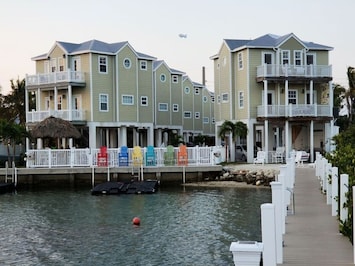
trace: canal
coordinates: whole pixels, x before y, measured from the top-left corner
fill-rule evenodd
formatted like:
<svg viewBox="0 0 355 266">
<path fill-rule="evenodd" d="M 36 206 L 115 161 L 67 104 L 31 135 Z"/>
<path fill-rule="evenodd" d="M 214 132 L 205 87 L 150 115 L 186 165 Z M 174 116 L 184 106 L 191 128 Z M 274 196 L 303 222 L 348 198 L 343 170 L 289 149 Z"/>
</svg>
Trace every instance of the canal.
<svg viewBox="0 0 355 266">
<path fill-rule="evenodd" d="M 0 265 L 150 265 L 233 265 L 232 255 L 229 249 L 231 242 L 241 240 L 261 241 L 260 205 L 271 201 L 271 190 L 267 188 L 250 187 L 246 188 L 203 188 L 189 187 L 167 188 L 163 187 L 156 194 L 144 195 L 96 196 L 90 196 L 90 189 L 53 189 L 23 190 L 13 194 L 0 195 L 0 222 L 3 230 L 0 236 Z M 133 217 L 140 217 L 141 226 L 132 225 Z"/>
</svg>

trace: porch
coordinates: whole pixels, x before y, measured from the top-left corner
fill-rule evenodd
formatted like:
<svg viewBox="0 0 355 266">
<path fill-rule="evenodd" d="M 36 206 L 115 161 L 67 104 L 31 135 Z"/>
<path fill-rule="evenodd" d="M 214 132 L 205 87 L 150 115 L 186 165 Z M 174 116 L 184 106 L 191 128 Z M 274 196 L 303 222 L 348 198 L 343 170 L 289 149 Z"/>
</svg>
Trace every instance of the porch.
<svg viewBox="0 0 355 266">
<path fill-rule="evenodd" d="M 27 75 L 26 78 L 26 85 L 27 87 L 53 84 L 64 83 L 74 83 L 78 86 L 80 85 L 84 86 L 85 84 L 85 76 L 84 72 L 76 71 L 71 71 L 69 68 L 68 71 L 54 72 L 48 73 L 44 73 L 32 75 Z"/>
<path fill-rule="evenodd" d="M 31 123 L 40 122 L 46 118 L 51 116 L 65 120 L 70 121 L 86 121 L 86 111 L 82 109 L 71 109 L 73 110 L 66 109 L 58 110 L 54 110 L 48 109 L 50 110 L 37 111 L 33 110 L 29 112 L 26 112 L 26 119 L 27 123 Z"/>
<path fill-rule="evenodd" d="M 287 77 L 308 78 L 325 78 L 332 79 L 332 65 L 291 65 L 269 64 L 265 64 L 257 67 L 257 80 L 260 81 L 264 78 L 282 78 Z"/>
<path fill-rule="evenodd" d="M 327 105 L 309 104 L 290 104 L 288 105 L 266 105 L 268 106 L 263 105 L 257 106 L 257 117 L 333 117 L 331 106 Z"/>
</svg>

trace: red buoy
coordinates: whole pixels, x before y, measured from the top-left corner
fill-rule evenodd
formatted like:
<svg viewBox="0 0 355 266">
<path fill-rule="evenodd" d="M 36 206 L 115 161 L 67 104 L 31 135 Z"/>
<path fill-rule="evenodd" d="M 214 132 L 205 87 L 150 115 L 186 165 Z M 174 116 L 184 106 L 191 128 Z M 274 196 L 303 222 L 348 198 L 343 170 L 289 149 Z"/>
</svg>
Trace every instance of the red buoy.
<svg viewBox="0 0 355 266">
<path fill-rule="evenodd" d="M 134 217 L 132 221 L 133 225 L 140 225 L 140 218 L 136 217 Z"/>
</svg>

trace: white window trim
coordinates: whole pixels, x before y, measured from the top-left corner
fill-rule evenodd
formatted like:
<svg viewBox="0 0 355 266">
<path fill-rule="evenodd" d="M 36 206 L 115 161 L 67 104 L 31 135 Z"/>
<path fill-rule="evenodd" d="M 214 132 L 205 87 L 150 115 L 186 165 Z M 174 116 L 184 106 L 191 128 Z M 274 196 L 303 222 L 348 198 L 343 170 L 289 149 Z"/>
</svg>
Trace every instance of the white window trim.
<svg viewBox="0 0 355 266">
<path fill-rule="evenodd" d="M 140 105 L 143 106 L 148 106 L 149 104 L 148 100 L 148 96 L 141 96 L 141 100 Z M 142 103 L 144 98 L 145 98 L 146 104 L 144 104 Z"/>
<path fill-rule="evenodd" d="M 179 79 L 178 80 L 178 75 L 172 75 L 172 83 L 178 83 Z"/>
<path fill-rule="evenodd" d="M 199 95 L 200 93 L 200 89 L 199 88 L 195 88 L 195 95 Z"/>
<path fill-rule="evenodd" d="M 238 60 L 238 70 L 243 70 L 244 67 L 242 66 L 244 66 L 243 61 L 243 54 L 244 53 L 240 52 L 237 54 Z"/>
<path fill-rule="evenodd" d="M 283 58 L 284 52 L 287 53 L 287 58 L 288 62 L 287 65 L 291 64 L 290 63 L 290 50 L 282 50 L 281 53 L 281 64 L 284 65 L 286 64 L 283 63 L 284 57 Z"/>
<path fill-rule="evenodd" d="M 244 93 L 243 91 L 239 91 L 238 96 L 238 103 L 239 109 L 243 109 L 244 107 L 244 102 L 245 100 Z"/>
<path fill-rule="evenodd" d="M 274 64 L 274 53 L 267 51 L 263 51 L 262 54 L 262 65 L 265 65 L 266 64 L 265 59 L 265 55 L 269 55 L 267 54 L 271 55 L 271 64 Z"/>
<path fill-rule="evenodd" d="M 222 98 L 221 96 L 222 100 L 222 103 L 228 103 L 229 101 L 229 93 L 222 93 Z M 227 99 L 224 99 L 225 95 Z"/>
<path fill-rule="evenodd" d="M 162 82 L 166 82 L 166 75 L 165 74 L 161 74 L 160 77 L 160 81 Z"/>
<path fill-rule="evenodd" d="M 200 119 L 200 112 L 195 112 L 195 119 Z"/>
<path fill-rule="evenodd" d="M 124 58 L 123 63 L 124 68 L 126 69 L 130 69 L 132 65 L 132 63 L 130 59 L 128 58 Z M 125 62 L 126 62 L 127 59 L 129 62 L 129 66 L 126 66 Z"/>
<path fill-rule="evenodd" d="M 168 103 L 158 103 L 158 111 L 167 112 L 169 111 L 169 108 Z M 166 109 L 163 109 L 160 107 L 165 106 L 166 106 Z"/>
<path fill-rule="evenodd" d="M 187 119 L 191 119 L 192 117 L 191 111 L 185 111 L 184 114 L 184 118 Z M 186 116 L 187 115 L 189 116 Z"/>
<path fill-rule="evenodd" d="M 144 71 L 147 71 L 147 61 L 146 60 L 142 60 L 141 62 L 140 60 L 140 69 Z"/>
<path fill-rule="evenodd" d="M 185 87 L 184 90 L 185 94 L 189 94 L 190 92 L 190 87 Z"/>
<path fill-rule="evenodd" d="M 292 103 L 293 104 L 297 105 L 298 103 L 298 91 L 294 89 L 290 89 L 289 88 L 288 93 L 293 92 L 295 92 L 295 98 L 290 98 L 288 94 L 288 98 L 287 96 L 288 100 L 288 104 L 291 104 L 290 101 L 290 99 L 295 99 L 296 101 L 296 103 Z"/>
<path fill-rule="evenodd" d="M 100 55 L 99 57 L 98 55 L 98 72 L 101 74 L 107 74 L 108 72 L 108 58 L 109 57 Z M 107 71 L 101 71 L 100 67 L 102 66 L 100 65 L 104 65 L 106 70 Z M 100 58 L 104 58 L 105 60 L 105 64 L 101 64 L 100 60 L 102 59 Z"/>
<path fill-rule="evenodd" d="M 102 93 L 100 94 L 99 95 L 99 111 L 102 112 L 108 112 L 109 110 L 109 98 L 108 94 L 104 94 Z M 103 110 L 105 109 L 101 109 L 101 105 L 103 102 L 101 100 L 101 96 L 105 96 L 107 101 L 106 103 L 107 109 Z"/>
<path fill-rule="evenodd" d="M 122 105 L 134 105 L 134 96 L 133 95 L 129 95 L 123 94 L 121 98 L 121 101 Z M 132 99 L 132 101 L 133 102 L 129 103 L 124 102 L 124 98 L 127 97 L 128 97 Z"/>
<path fill-rule="evenodd" d="M 294 50 L 294 65 L 297 66 L 303 66 L 303 54 L 302 50 Z M 296 54 L 299 53 L 300 55 L 300 57 L 296 59 Z M 296 60 L 299 60 L 300 62 L 300 64 L 298 65 L 296 64 Z"/>
<path fill-rule="evenodd" d="M 173 104 L 173 112 L 179 112 L 179 104 Z"/>
</svg>

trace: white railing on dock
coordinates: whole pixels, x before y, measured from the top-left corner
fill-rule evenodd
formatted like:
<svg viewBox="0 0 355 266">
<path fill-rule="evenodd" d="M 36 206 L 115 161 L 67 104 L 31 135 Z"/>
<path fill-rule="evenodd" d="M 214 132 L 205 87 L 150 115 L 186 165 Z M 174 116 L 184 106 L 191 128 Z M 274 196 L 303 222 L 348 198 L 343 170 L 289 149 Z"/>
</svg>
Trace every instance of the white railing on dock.
<svg viewBox="0 0 355 266">
<path fill-rule="evenodd" d="M 45 168 L 68 167 L 89 167 L 98 166 L 98 155 L 101 149 L 91 149 L 87 148 L 83 149 L 71 148 L 73 149 L 52 149 L 30 150 L 26 151 L 26 166 L 30 168 Z M 216 156 L 216 149 L 219 147 L 202 147 L 196 146 L 187 148 L 188 158 L 188 165 L 214 165 L 220 162 Z M 107 167 L 119 167 L 119 156 L 120 148 L 107 148 Z M 154 148 L 156 162 L 155 166 L 164 166 L 164 154 L 166 151 L 166 147 Z M 129 166 L 132 166 L 132 153 L 133 149 L 129 147 L 128 152 Z M 175 165 L 177 165 L 178 152 L 179 148 L 175 147 L 174 150 Z M 142 148 L 142 161 L 145 168 L 145 158 L 146 148 Z"/>
</svg>

